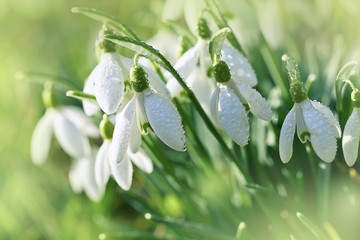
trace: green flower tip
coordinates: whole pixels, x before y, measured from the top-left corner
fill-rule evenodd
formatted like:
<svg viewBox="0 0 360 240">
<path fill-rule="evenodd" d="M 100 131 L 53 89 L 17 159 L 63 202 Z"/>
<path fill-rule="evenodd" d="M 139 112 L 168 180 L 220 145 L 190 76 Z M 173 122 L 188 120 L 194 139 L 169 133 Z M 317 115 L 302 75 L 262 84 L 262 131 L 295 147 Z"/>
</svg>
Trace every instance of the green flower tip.
<svg viewBox="0 0 360 240">
<path fill-rule="evenodd" d="M 43 103 L 46 108 L 54 108 L 58 106 L 59 104 L 58 100 L 56 96 L 53 91 L 53 88 L 51 83 L 47 83 L 44 85 L 44 89 L 42 93 L 42 97 Z"/>
<path fill-rule="evenodd" d="M 99 127 L 101 135 L 104 140 L 111 140 L 113 135 L 114 130 L 114 126 L 108 119 L 107 115 L 105 114 L 104 113 L 102 121 L 100 122 Z"/>
<path fill-rule="evenodd" d="M 148 75 L 141 66 L 133 66 L 130 71 L 130 76 L 131 82 L 133 89 L 137 92 L 141 92 L 145 90 L 149 87 Z"/>
<path fill-rule="evenodd" d="M 360 105 L 360 91 L 357 89 L 353 91 L 352 90 L 351 99 L 353 103 L 354 107 L 358 107 L 359 109 Z"/>
<path fill-rule="evenodd" d="M 214 65 L 212 69 L 213 71 L 214 76 L 217 82 L 221 83 L 228 82 L 231 78 L 230 70 L 227 64 L 223 61 L 220 61 Z"/>
<path fill-rule="evenodd" d="M 198 19 L 197 26 L 197 33 L 200 38 L 205 39 L 209 39 L 211 36 L 211 31 L 206 20 L 201 15 Z"/>
<path fill-rule="evenodd" d="M 292 99 L 295 103 L 299 103 L 303 101 L 308 98 L 306 89 L 302 82 L 298 81 L 295 81 L 290 84 L 290 94 L 292 98 Z"/>
</svg>

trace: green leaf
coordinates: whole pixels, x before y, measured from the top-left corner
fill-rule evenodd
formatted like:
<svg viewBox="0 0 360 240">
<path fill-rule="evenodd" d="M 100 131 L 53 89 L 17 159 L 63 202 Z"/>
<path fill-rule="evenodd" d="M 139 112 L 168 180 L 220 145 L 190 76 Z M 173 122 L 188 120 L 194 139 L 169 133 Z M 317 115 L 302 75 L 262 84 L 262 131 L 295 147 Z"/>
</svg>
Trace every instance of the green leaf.
<svg viewBox="0 0 360 240">
<path fill-rule="evenodd" d="M 337 103 L 336 107 L 338 112 L 340 112 L 342 111 L 341 96 L 342 89 L 345 83 L 345 80 L 348 80 L 353 69 L 357 64 L 357 62 L 355 61 L 351 61 L 344 65 L 339 72 L 336 78 L 335 89 L 336 87 L 336 97 Z"/>
<path fill-rule="evenodd" d="M 80 100 L 84 100 L 91 101 L 96 103 L 96 99 L 94 95 L 88 94 L 81 91 L 70 90 L 66 92 L 66 96 L 75 98 Z"/>
<path fill-rule="evenodd" d="M 74 7 L 70 10 L 74 13 L 79 13 L 86 16 L 103 23 L 107 24 L 119 33 L 135 39 L 139 39 L 138 38 L 134 32 L 122 22 L 116 18 L 110 15 L 96 9 L 79 7 Z"/>
<path fill-rule="evenodd" d="M 144 42 L 131 38 L 123 36 L 117 35 L 105 35 L 105 38 L 111 41 L 124 47 L 134 51 L 135 52 L 139 55 L 142 55 L 148 59 L 153 61 L 155 62 L 170 72 L 173 70 L 169 68 L 170 63 L 160 54 L 159 50 L 156 49 Z"/>
<path fill-rule="evenodd" d="M 298 65 L 296 61 L 291 57 L 285 54 L 284 54 L 281 59 L 285 62 L 285 64 L 288 74 L 290 83 L 291 82 L 300 81 L 300 76 L 298 68 Z"/>
<path fill-rule="evenodd" d="M 231 29 L 227 27 L 222 29 L 221 29 L 214 34 L 210 40 L 209 49 L 211 60 L 213 64 L 217 61 L 221 54 L 221 50 L 224 42 L 227 36 L 231 33 Z"/>
</svg>

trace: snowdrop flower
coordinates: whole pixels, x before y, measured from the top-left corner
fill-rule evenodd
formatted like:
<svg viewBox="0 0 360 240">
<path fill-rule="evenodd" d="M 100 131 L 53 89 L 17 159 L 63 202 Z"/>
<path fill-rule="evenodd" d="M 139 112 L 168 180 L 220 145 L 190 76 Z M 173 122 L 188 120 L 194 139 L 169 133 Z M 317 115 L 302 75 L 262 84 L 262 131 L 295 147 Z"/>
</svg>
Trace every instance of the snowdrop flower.
<svg viewBox="0 0 360 240">
<path fill-rule="evenodd" d="M 141 142 L 136 144 L 137 145 L 136 149 L 132 149 L 128 147 L 124 160 L 113 168 L 110 165 L 109 159 L 114 127 L 113 123 L 108 119 L 107 115 L 104 115 L 103 119 L 100 124 L 100 130 L 104 141 L 98 152 L 96 157 L 95 170 L 95 177 L 96 183 L 100 186 L 105 187 L 109 179 L 110 175 L 112 175 L 120 187 L 127 191 L 130 187 L 132 182 L 133 168 L 130 160 L 137 166 L 142 170 L 147 173 L 151 173 L 153 169 L 153 165 L 151 160 L 146 154 L 140 147 Z M 133 129 L 133 141 L 141 141 L 141 137 L 140 133 L 137 129 Z"/>
<path fill-rule="evenodd" d="M 211 31 L 208 27 L 206 20 L 201 17 L 198 20 L 198 34 L 199 38 L 195 46 L 186 51 L 178 60 L 175 64 L 174 67 L 180 75 L 185 81 L 187 85 L 191 88 L 195 95 L 198 99 L 200 103 L 203 107 L 205 111 L 209 112 L 210 92 L 212 92 L 215 86 L 214 85 L 207 75 L 208 71 L 211 66 L 210 56 L 208 52 L 209 46 L 209 39 L 211 35 Z M 166 72 L 165 75 L 167 79 L 169 79 L 166 86 L 168 89 L 172 98 L 177 96 L 181 92 L 182 88 L 177 81 L 170 73 Z"/>
<path fill-rule="evenodd" d="M 349 80 L 348 84 L 349 83 L 353 89 L 353 91 L 351 95 L 351 99 L 354 106 L 353 111 L 350 116 L 346 123 L 344 130 L 342 142 L 343 151 L 345 160 L 348 166 L 353 166 L 357 160 L 358 154 L 359 143 L 360 129 L 360 92 Z"/>
<path fill-rule="evenodd" d="M 75 107 L 63 106 L 59 106 L 56 98 L 52 91 L 52 85 L 46 85 L 43 94 L 43 99 L 44 103 L 47 108 L 45 113 L 36 126 L 31 139 L 31 153 L 32 161 L 37 165 L 44 163 L 47 158 L 49 152 L 52 135 L 55 135 L 60 145 L 67 154 L 75 158 L 80 158 L 90 154 L 90 146 L 88 138 L 85 136 L 90 136 L 95 137 L 99 135 L 98 131 L 96 127 L 89 118 L 82 113 L 81 110 Z"/>
<path fill-rule="evenodd" d="M 249 138 L 249 120 L 247 115 L 249 110 L 257 117 L 266 121 L 271 121 L 272 113 L 269 103 L 261 95 L 261 94 L 254 89 L 245 81 L 245 83 L 236 77 L 234 79 L 228 65 L 225 61 L 221 60 L 213 66 L 213 73 L 216 80 L 218 82 L 217 86 L 212 95 L 210 107 L 212 117 L 216 124 L 224 130 L 231 138 L 236 143 L 241 146 L 247 145 Z M 252 76 L 252 72 L 245 72 L 252 68 L 244 67 L 240 68 L 243 72 L 242 75 L 247 76 Z"/>
<path fill-rule="evenodd" d="M 149 88 L 149 84 L 146 73 L 142 67 L 138 66 L 134 66 L 131 70 L 130 76 L 135 94 L 133 98 L 126 106 L 116 117 L 116 122 L 112 141 L 109 154 L 110 164 L 115 179 L 119 185 L 125 189 L 129 189 L 131 182 L 131 175 L 132 169 L 131 164 L 127 155 L 129 149 L 134 153 L 140 149 L 141 143 L 141 139 L 139 130 L 146 133 L 148 128 L 152 129 L 155 133 L 165 144 L 174 149 L 180 151 L 184 151 L 185 147 L 185 139 L 184 132 L 179 114 L 170 101 L 154 92 Z M 128 176 L 125 183 L 123 180 L 124 176 Z"/>
<path fill-rule="evenodd" d="M 81 193 L 83 190 L 91 200 L 97 202 L 102 199 L 105 191 L 105 187 L 98 184 L 95 180 L 95 161 L 94 156 L 96 151 L 92 151 L 92 154 L 74 160 L 71 165 L 69 173 L 69 180 L 72 190 L 76 193 Z"/>
<path fill-rule="evenodd" d="M 293 151 L 293 140 L 296 128 L 298 137 L 303 144 L 308 140 L 310 141 L 315 152 L 322 161 L 331 162 L 335 158 L 337 147 L 336 138 L 341 138 L 341 131 L 339 123 L 329 108 L 316 101 L 309 100 L 307 96 L 307 92 L 303 84 L 299 79 L 299 74 L 297 68 L 297 64 L 291 59 L 285 55 L 281 58 L 286 62 L 291 82 L 290 85 L 290 92 L 294 105 L 285 118 L 280 134 L 279 145 L 280 157 L 283 162 L 286 163 L 291 159 Z"/>
</svg>

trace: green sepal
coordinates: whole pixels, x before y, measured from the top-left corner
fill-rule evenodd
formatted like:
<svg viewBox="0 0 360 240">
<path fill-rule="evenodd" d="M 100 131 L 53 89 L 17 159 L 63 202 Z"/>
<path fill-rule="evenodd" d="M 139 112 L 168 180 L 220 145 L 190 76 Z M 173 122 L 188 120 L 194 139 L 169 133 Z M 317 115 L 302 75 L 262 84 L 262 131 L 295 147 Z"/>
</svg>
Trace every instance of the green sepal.
<svg viewBox="0 0 360 240">
<path fill-rule="evenodd" d="M 111 140 L 113 136 L 114 129 L 114 125 L 108 120 L 108 116 L 105 114 L 104 113 L 102 121 L 100 122 L 99 127 L 101 135 L 104 140 Z"/>
<path fill-rule="evenodd" d="M 221 29 L 214 34 L 210 40 L 209 47 L 209 51 L 212 63 L 215 64 L 218 60 L 218 58 L 220 58 L 222 46 L 227 37 L 230 32 L 231 34 L 231 29 L 227 27 L 222 29 Z"/>
</svg>

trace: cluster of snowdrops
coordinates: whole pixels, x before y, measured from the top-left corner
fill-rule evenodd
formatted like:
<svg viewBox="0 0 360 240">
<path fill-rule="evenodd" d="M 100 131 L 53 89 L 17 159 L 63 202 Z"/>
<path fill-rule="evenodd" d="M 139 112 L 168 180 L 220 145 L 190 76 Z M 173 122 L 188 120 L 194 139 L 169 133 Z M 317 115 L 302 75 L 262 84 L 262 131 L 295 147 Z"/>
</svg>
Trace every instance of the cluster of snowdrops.
<svg viewBox="0 0 360 240">
<path fill-rule="evenodd" d="M 225 39 L 232 30 L 228 28 L 221 29 L 212 34 L 205 19 L 201 16 L 198 21 L 197 43 L 181 55 L 173 66 L 156 50 L 149 45 L 136 39 L 127 31 L 122 32 L 106 23 L 100 31 L 97 48 L 101 50 L 100 60 L 88 77 L 82 92 L 69 91 L 68 95 L 82 100 L 83 108 L 61 105 L 53 92 L 53 83 L 46 83 L 43 92 L 43 100 L 46 111 L 34 130 L 31 143 L 31 154 L 34 164 L 43 164 L 48 157 L 53 132 L 62 149 L 74 159 L 69 174 L 69 179 L 72 189 L 76 192 L 85 191 L 92 200 L 97 201 L 103 197 L 108 180 L 112 176 L 122 189 L 130 190 L 133 174 L 133 163 L 146 173 L 151 173 L 153 169 L 152 161 L 142 147 L 142 135 L 152 132 L 167 146 L 178 151 L 186 151 L 185 135 L 180 115 L 171 101 L 183 93 L 191 95 L 196 104 L 200 104 L 203 114 L 211 117 L 217 128 L 223 130 L 237 145 L 244 146 L 248 144 L 250 128 L 248 114 L 249 112 L 258 118 L 270 122 L 273 117 L 270 105 L 255 88 L 258 82 L 254 71 L 244 54 L 234 47 Z M 287 69 L 290 83 L 290 92 L 294 105 L 286 117 L 281 128 L 279 143 L 280 158 L 285 163 L 291 159 L 293 152 L 293 141 L 296 129 L 300 142 L 310 141 L 315 152 L 322 161 L 329 162 L 334 160 L 337 150 L 337 138 L 341 138 L 341 129 L 337 119 L 330 109 L 319 102 L 310 100 L 307 95 L 307 91 L 300 79 L 297 62 L 285 54 L 282 59 Z M 353 89 L 351 97 L 354 109 L 345 126 L 342 141 L 344 157 L 348 165 L 352 166 L 357 159 L 360 130 L 360 93 L 348 78 L 354 63 L 350 63 L 339 72 L 341 89 L 347 82 Z M 134 51 L 134 58 L 129 58 L 121 55 L 118 50 L 119 45 Z M 93 145 L 88 138 L 103 138 L 103 143 L 100 148 Z M 97 124 L 92 116 L 103 112 L 103 119 Z"/>
</svg>

